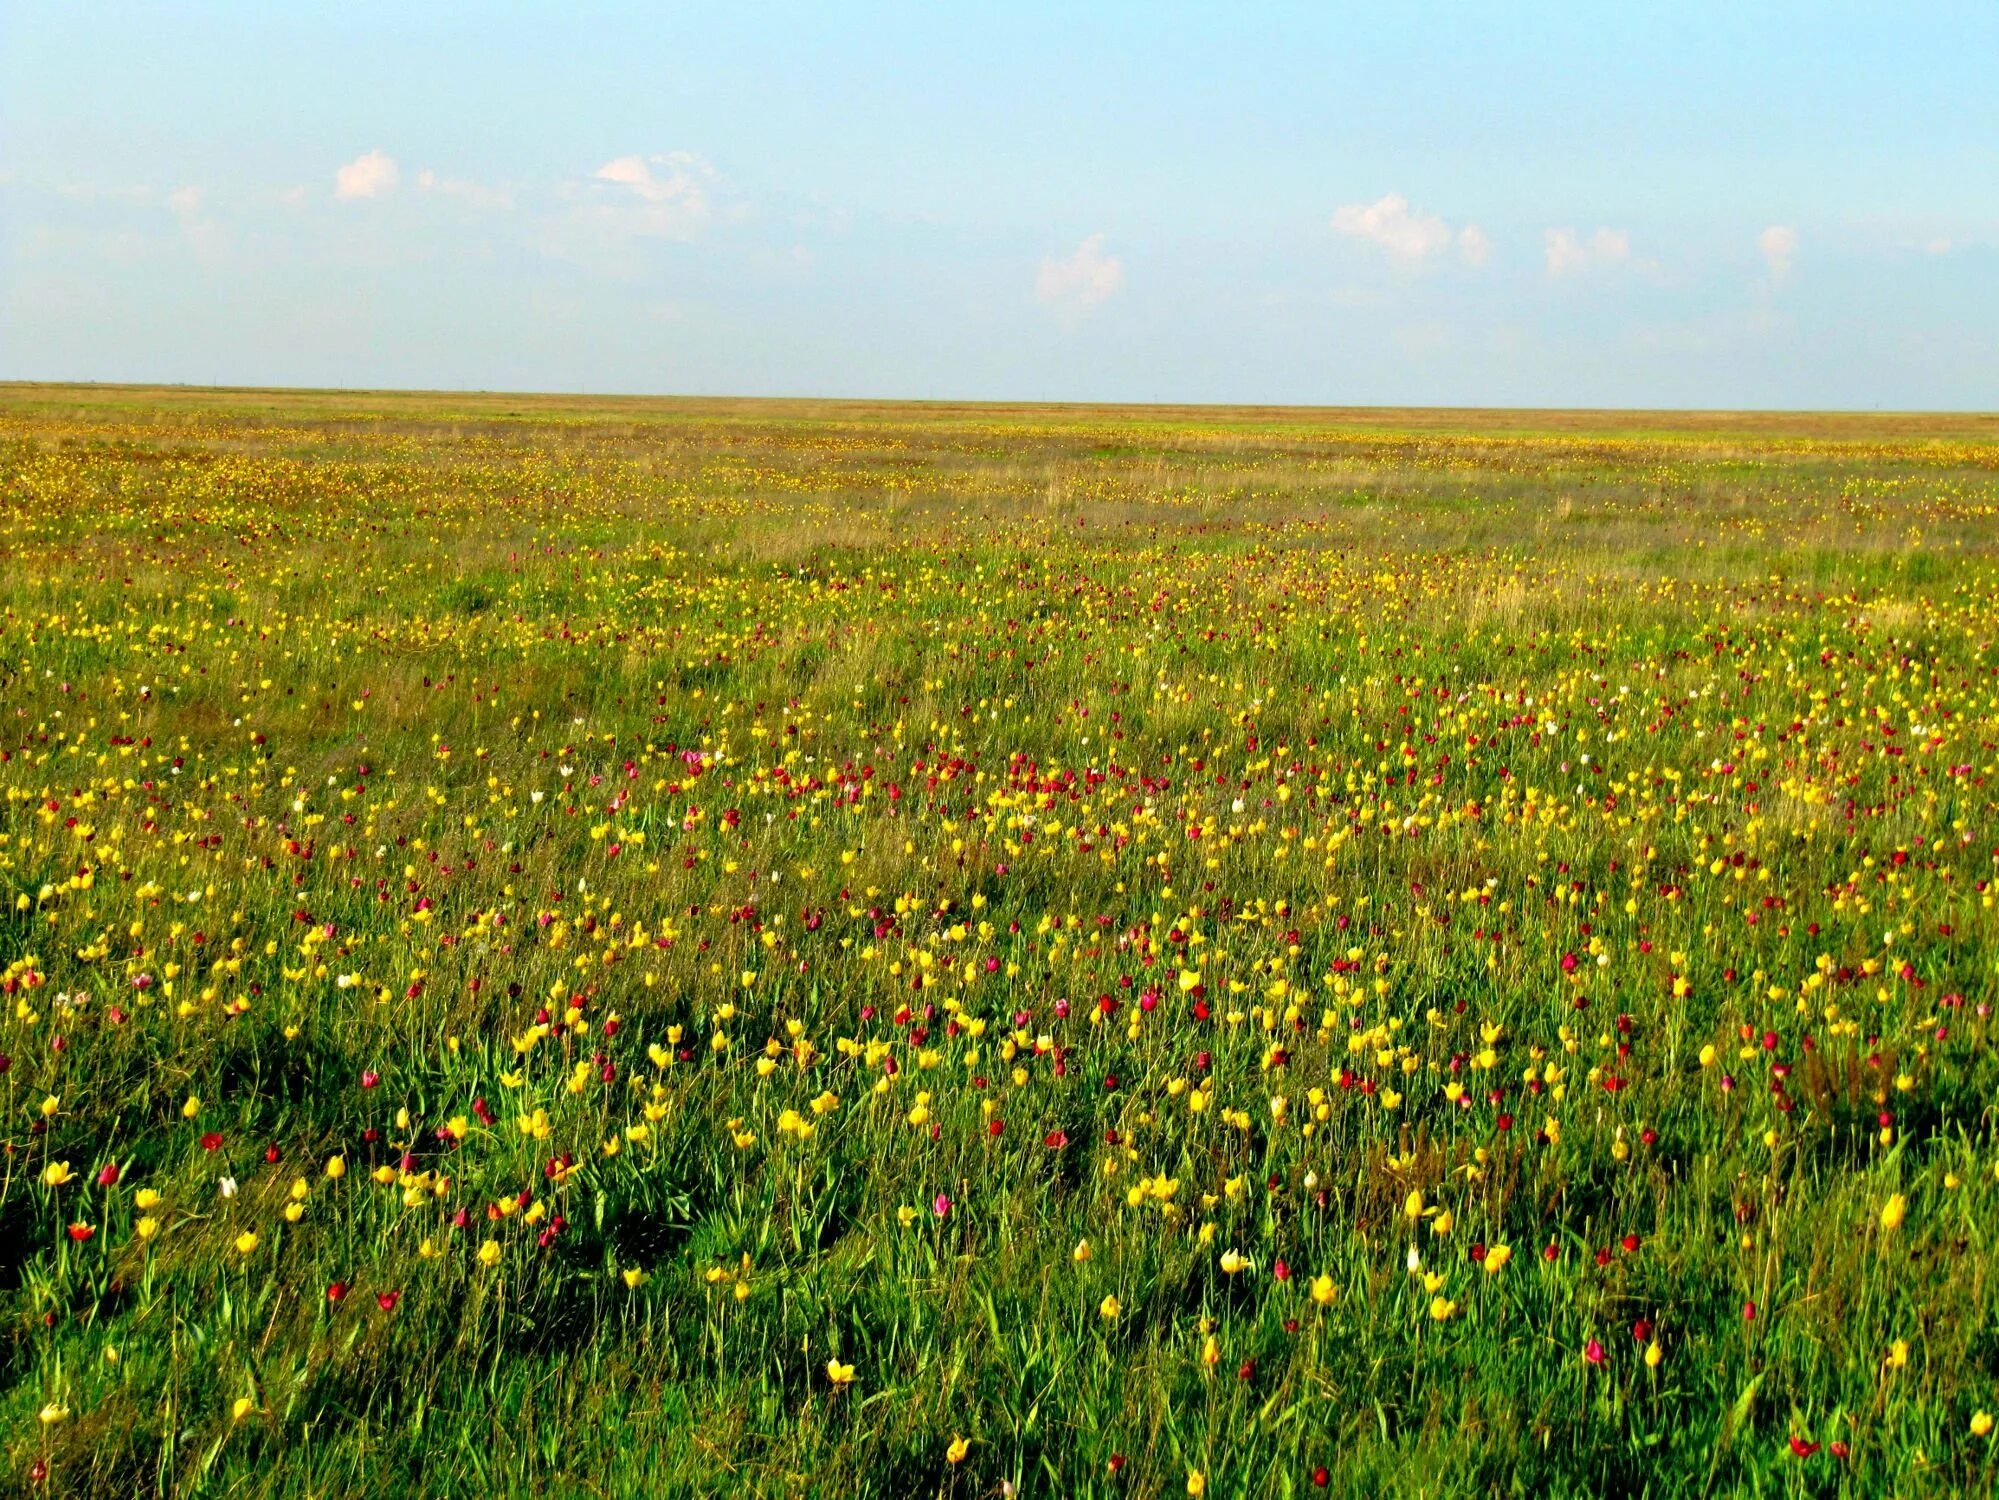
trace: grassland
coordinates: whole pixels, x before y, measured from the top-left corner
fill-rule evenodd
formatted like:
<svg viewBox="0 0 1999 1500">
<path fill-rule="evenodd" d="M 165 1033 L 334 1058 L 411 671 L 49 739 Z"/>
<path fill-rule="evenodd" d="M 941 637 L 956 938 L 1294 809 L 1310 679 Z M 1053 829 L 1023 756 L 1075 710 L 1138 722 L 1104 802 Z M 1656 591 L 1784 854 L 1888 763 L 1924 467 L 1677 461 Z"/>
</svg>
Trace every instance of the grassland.
<svg viewBox="0 0 1999 1500">
<path fill-rule="evenodd" d="M 55 1495 L 911 1495 L 1991 1493 L 1999 1399 L 1999 1146 L 1990 1006 L 1999 987 L 1999 418 L 914 406 L 0 387 L 0 1094 L 0 1483 Z"/>
</svg>

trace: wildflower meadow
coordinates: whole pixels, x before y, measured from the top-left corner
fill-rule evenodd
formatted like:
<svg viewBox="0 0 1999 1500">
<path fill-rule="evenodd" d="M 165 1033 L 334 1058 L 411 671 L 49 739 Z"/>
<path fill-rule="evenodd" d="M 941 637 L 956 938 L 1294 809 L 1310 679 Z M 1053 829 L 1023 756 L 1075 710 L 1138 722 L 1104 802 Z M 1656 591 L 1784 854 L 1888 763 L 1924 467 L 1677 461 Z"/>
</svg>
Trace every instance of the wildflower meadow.
<svg viewBox="0 0 1999 1500">
<path fill-rule="evenodd" d="M 756 403 L 10 387 L 0 390 L 0 1442 L 6 1493 L 215 1496 L 1988 1494 L 1999 1484 L 1999 1081 L 1990 1014 L 1999 986 L 1999 420 Z"/>
</svg>

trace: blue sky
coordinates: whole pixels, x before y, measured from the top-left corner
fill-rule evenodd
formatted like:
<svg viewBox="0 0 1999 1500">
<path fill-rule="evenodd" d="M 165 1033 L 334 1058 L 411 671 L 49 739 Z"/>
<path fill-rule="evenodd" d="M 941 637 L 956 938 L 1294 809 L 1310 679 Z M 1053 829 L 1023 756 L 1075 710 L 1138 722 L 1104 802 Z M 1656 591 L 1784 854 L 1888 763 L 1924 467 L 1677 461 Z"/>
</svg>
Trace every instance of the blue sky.
<svg viewBox="0 0 1999 1500">
<path fill-rule="evenodd" d="M 1999 407 L 1999 5 L 1345 6 L 423 4 L 0 3 L 0 377 L 511 389 L 988 398 L 1463 404 L 1950 408 Z"/>
</svg>

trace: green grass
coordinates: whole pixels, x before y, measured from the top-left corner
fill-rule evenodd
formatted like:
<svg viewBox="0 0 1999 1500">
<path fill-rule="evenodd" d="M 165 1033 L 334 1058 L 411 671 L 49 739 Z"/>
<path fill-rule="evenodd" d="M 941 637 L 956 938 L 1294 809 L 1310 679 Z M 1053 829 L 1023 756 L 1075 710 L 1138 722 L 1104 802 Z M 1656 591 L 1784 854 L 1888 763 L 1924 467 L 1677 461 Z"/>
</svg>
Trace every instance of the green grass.
<svg viewBox="0 0 1999 1500">
<path fill-rule="evenodd" d="M 0 1459 L 9 1489 L 64 1495 L 1184 1495 L 1351 1493 L 1986 1493 L 1999 1372 L 1992 1241 L 1999 1190 L 1990 1009 L 1999 985 L 1999 423 L 1990 418 L 910 406 L 0 387 L 0 1092 Z"/>
</svg>

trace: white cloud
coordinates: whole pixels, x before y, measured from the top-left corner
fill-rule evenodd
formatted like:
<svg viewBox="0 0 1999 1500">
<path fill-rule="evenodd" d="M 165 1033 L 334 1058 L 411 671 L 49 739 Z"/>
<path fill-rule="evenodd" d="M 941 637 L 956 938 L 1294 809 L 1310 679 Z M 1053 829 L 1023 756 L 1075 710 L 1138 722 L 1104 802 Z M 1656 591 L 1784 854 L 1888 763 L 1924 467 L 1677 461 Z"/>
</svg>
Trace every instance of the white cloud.
<svg viewBox="0 0 1999 1500">
<path fill-rule="evenodd" d="M 1371 241 L 1399 262 L 1420 262 L 1449 244 L 1451 236 L 1448 226 L 1441 218 L 1413 211 L 1401 194 L 1391 193 L 1370 204 L 1346 204 L 1336 208 L 1332 221 L 1334 229 L 1342 234 Z"/>
<path fill-rule="evenodd" d="M 648 156 L 625 155 L 605 163 L 591 175 L 604 207 L 618 214 L 632 232 L 677 239 L 690 239 L 714 217 L 713 193 L 719 180 L 712 166 L 694 152 L 678 151 Z"/>
<path fill-rule="evenodd" d="M 378 149 L 367 152 L 337 169 L 335 175 L 335 197 L 341 199 L 372 199 L 384 195 L 396 186 L 401 175 L 395 160 Z"/>
<path fill-rule="evenodd" d="M 1375 244 L 1396 263 L 1412 267 L 1427 264 L 1455 244 L 1464 263 L 1476 267 L 1484 264 L 1491 254 L 1491 239 L 1481 227 L 1471 222 L 1454 231 L 1443 218 L 1414 209 L 1400 193 L 1390 193 L 1371 203 L 1352 203 L 1339 206 L 1332 216 L 1332 227 L 1341 234 Z"/>
<path fill-rule="evenodd" d="M 1568 228 L 1551 228 L 1545 232 L 1545 260 L 1548 273 L 1552 275 L 1576 274 L 1595 268 L 1620 264 L 1630 259 L 1630 243 L 1628 235 L 1623 231 L 1600 227 L 1585 240 L 1575 230 Z"/>
<path fill-rule="evenodd" d="M 1780 279 L 1788 275 L 1799 249 L 1799 237 L 1794 228 L 1773 224 L 1761 231 L 1756 240 L 1757 248 L 1773 276 Z"/>
<path fill-rule="evenodd" d="M 228 247 L 228 235 L 224 227 L 204 212 L 205 195 L 202 189 L 193 185 L 184 185 L 165 194 L 161 200 L 174 217 L 182 239 L 197 255 L 210 264 L 219 264 Z"/>
<path fill-rule="evenodd" d="M 415 184 L 421 192 L 432 193 L 464 203 L 472 208 L 486 210 L 510 210 L 514 205 L 513 192 L 504 188 L 492 188 L 472 180 L 442 177 L 429 168 L 418 173 Z"/>
<path fill-rule="evenodd" d="M 1121 260 L 1105 253 L 1105 234 L 1098 232 L 1087 236 L 1071 255 L 1044 259 L 1037 273 L 1035 287 L 1036 297 L 1044 303 L 1080 311 L 1096 306 L 1117 293 L 1123 286 L 1124 270 Z"/>
</svg>

